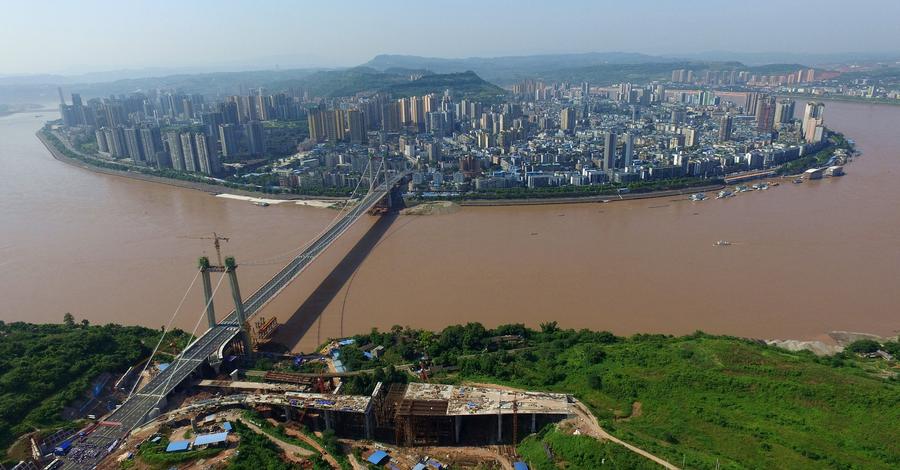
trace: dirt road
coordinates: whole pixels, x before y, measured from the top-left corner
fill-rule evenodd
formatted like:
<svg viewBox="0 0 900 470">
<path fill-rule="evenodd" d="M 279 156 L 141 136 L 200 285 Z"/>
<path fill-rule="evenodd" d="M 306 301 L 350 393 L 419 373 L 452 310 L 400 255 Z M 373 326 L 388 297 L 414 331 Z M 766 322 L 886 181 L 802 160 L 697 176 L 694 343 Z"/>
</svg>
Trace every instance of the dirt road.
<svg viewBox="0 0 900 470">
<path fill-rule="evenodd" d="M 313 452 L 307 449 L 281 440 L 276 437 L 266 433 L 260 428 L 251 422 L 246 420 L 246 425 L 259 434 L 265 436 L 273 443 L 283 450 L 287 458 L 296 462 L 301 462 L 307 460 L 302 457 L 313 455 Z"/>
<path fill-rule="evenodd" d="M 340 470 L 341 466 L 333 456 L 326 450 L 314 439 L 296 430 L 286 427 L 285 431 L 288 435 L 300 439 L 309 444 L 321 454 L 325 461 L 335 469 Z M 269 421 L 276 425 L 280 423 L 270 419 Z"/>
</svg>

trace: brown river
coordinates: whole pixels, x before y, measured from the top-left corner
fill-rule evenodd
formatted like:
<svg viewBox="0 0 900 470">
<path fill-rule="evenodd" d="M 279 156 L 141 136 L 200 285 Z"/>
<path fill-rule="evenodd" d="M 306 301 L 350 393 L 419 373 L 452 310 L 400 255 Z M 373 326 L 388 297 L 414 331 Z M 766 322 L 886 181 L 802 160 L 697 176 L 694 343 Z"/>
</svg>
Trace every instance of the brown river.
<svg viewBox="0 0 900 470">
<path fill-rule="evenodd" d="M 478 321 L 488 325 L 521 321 L 532 326 L 552 319 L 567 327 L 611 330 L 618 334 L 649 332 L 681 334 L 697 330 L 757 338 L 825 339 L 828 331 L 843 330 L 896 336 L 900 322 L 900 107 L 831 102 L 826 105 L 826 124 L 855 140 L 864 154 L 846 167 L 847 176 L 795 185 L 786 179 L 780 186 L 727 199 L 698 202 L 665 198 L 609 203 L 506 207 L 466 207 L 448 215 L 364 217 L 260 314 L 283 322 L 278 339 L 307 351 L 328 338 L 399 325 L 437 329 L 450 324 Z M 215 231 L 230 237 L 224 252 L 237 257 L 243 294 L 248 295 L 283 264 L 294 249 L 313 237 L 334 217 L 336 211 L 286 204 L 258 207 L 247 202 L 217 198 L 203 192 L 93 173 L 55 161 L 32 134 L 54 113 L 10 115 L 0 120 L 0 321 L 60 322 L 66 311 L 95 323 L 114 322 L 158 327 L 168 322 L 195 274 L 196 257 L 215 254 L 210 241 L 194 239 Z M 205 330 L 199 281 L 189 294 L 174 324 L 188 330 Z M 232 309 L 226 281 L 217 292 L 216 307 L 220 317 Z M 728 247 L 713 246 L 720 238 L 732 242 Z"/>
</svg>

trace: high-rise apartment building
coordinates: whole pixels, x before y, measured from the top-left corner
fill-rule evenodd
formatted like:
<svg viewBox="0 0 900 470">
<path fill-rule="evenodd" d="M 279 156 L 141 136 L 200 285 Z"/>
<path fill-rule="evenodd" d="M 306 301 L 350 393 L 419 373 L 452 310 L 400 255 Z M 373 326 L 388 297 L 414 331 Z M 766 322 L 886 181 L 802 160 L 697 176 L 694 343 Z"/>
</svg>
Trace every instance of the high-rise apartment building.
<svg viewBox="0 0 900 470">
<path fill-rule="evenodd" d="M 238 143 L 237 133 L 234 125 L 229 123 L 218 125 L 218 136 L 220 149 L 223 157 L 231 157 L 238 154 L 237 141 Z M 312 133 L 310 135 L 312 138 Z"/>
<path fill-rule="evenodd" d="M 179 171 L 184 171 L 185 167 L 184 154 L 182 148 L 182 142 L 179 133 L 175 132 L 168 132 L 166 136 L 166 142 L 168 146 L 169 154 L 172 168 Z"/>
<path fill-rule="evenodd" d="M 181 146 L 184 162 L 184 171 L 193 172 L 197 172 L 199 169 L 199 163 L 197 160 L 197 153 L 194 138 L 192 134 L 188 132 L 180 133 Z"/>
<path fill-rule="evenodd" d="M 781 129 L 784 125 L 792 122 L 795 110 L 795 102 L 790 99 L 781 99 L 776 102 L 775 113 L 775 123 L 774 125 L 775 129 Z"/>
<path fill-rule="evenodd" d="M 733 118 L 730 114 L 726 114 L 721 117 L 719 123 L 719 127 L 718 140 L 721 142 L 729 141 L 732 137 L 733 127 Z"/>
<path fill-rule="evenodd" d="M 610 172 L 615 168 L 616 162 L 616 150 L 617 138 L 616 133 L 612 131 L 607 131 L 604 136 L 604 171 Z"/>
<path fill-rule="evenodd" d="M 249 122 L 245 127 L 250 155 L 259 156 L 265 154 L 266 149 L 264 128 L 261 122 L 253 120 Z"/>
<path fill-rule="evenodd" d="M 560 113 L 560 127 L 563 131 L 571 133 L 575 130 L 576 114 L 574 107 L 567 107 L 562 109 Z"/>
<path fill-rule="evenodd" d="M 624 158 L 623 167 L 631 167 L 633 159 L 634 153 L 634 144 L 635 138 L 634 134 L 630 133 L 623 134 L 624 142 Z"/>
<path fill-rule="evenodd" d="M 367 142 L 367 131 L 364 113 L 355 109 L 347 111 L 347 117 L 349 132 L 350 142 L 356 144 L 363 144 Z"/>
<path fill-rule="evenodd" d="M 772 96 L 760 97 L 757 107 L 756 117 L 757 123 L 757 130 L 760 132 L 770 132 L 774 129 L 775 115 L 775 98 Z"/>
</svg>

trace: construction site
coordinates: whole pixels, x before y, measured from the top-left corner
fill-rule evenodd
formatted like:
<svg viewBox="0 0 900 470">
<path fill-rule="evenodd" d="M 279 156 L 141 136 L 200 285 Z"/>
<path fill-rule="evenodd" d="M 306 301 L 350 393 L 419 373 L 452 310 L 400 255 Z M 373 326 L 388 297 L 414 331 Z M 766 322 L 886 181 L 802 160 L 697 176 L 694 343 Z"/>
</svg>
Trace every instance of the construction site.
<svg viewBox="0 0 900 470">
<path fill-rule="evenodd" d="M 570 396 L 563 394 L 517 391 L 495 388 L 419 383 L 385 385 L 379 382 L 371 396 L 299 391 L 297 386 L 281 383 L 212 380 L 202 380 L 198 386 L 218 391 L 219 397 L 192 402 L 184 411 L 202 413 L 225 407 L 248 407 L 278 421 L 296 423 L 314 431 L 332 430 L 340 437 L 351 439 L 367 439 L 402 446 L 475 446 L 513 444 L 548 424 L 558 422 L 572 415 Z"/>
</svg>

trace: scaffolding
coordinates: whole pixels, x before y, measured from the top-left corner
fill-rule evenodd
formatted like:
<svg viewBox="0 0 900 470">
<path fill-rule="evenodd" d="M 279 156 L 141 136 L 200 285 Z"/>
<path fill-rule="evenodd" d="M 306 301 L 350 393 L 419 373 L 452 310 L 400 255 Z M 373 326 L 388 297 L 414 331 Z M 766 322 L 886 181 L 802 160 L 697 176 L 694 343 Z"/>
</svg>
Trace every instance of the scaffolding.
<svg viewBox="0 0 900 470">
<path fill-rule="evenodd" d="M 418 400 L 404 399 L 398 405 L 396 411 L 396 437 L 398 445 L 409 446 L 420 446 L 435 445 L 451 442 L 454 428 L 453 418 L 447 415 L 448 402 L 444 400 Z"/>
</svg>

